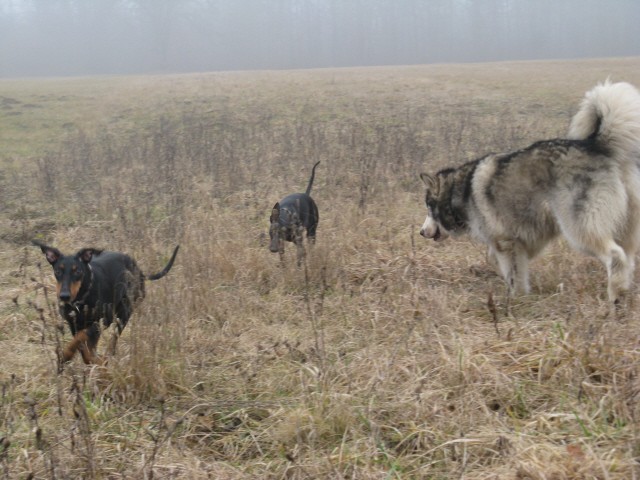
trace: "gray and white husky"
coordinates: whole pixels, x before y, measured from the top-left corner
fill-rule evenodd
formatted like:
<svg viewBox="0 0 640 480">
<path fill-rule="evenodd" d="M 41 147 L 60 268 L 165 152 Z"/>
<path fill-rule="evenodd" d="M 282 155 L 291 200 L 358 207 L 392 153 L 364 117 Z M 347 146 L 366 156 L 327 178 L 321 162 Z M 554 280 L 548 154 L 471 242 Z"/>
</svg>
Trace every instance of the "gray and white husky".
<svg viewBox="0 0 640 480">
<path fill-rule="evenodd" d="M 425 173 L 419 175 L 427 187 L 426 194 L 427 216 L 420 232 L 425 238 L 441 240 L 450 235 L 466 234 L 488 245 L 490 258 L 505 279 L 510 293 L 529 292 L 528 263 L 557 235 L 562 234 L 575 249 L 597 258 L 606 266 L 608 277 L 608 295 L 611 302 L 617 303 L 629 289 L 632 280 L 636 253 L 640 244 L 640 93 L 629 83 L 611 83 L 607 81 L 588 92 L 571 121 L 567 138 L 539 141 L 526 148 L 508 153 L 490 154 L 457 167 L 441 170 L 433 175 Z"/>
</svg>

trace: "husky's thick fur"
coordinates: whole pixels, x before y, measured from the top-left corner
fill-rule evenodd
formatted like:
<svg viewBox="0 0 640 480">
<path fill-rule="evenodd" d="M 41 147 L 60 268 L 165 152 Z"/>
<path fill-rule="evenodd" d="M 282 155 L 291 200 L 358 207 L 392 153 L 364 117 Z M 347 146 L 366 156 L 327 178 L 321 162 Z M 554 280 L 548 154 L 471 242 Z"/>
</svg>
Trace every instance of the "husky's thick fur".
<svg viewBox="0 0 640 480">
<path fill-rule="evenodd" d="M 598 258 L 606 267 L 608 275 L 608 297 L 616 303 L 630 287 L 634 269 L 634 258 L 640 244 L 640 93 L 629 83 L 611 83 L 607 81 L 588 92 L 571 122 L 567 138 L 539 141 L 522 150 L 501 154 L 490 154 L 455 168 L 447 168 L 432 175 L 424 173 L 420 175 L 427 187 L 426 200 L 428 214 L 420 233 L 425 237 L 440 240 L 450 235 L 467 234 L 488 245 L 490 257 L 506 281 L 510 292 L 529 292 L 528 263 L 555 237 L 561 232 L 575 249 Z"/>
</svg>

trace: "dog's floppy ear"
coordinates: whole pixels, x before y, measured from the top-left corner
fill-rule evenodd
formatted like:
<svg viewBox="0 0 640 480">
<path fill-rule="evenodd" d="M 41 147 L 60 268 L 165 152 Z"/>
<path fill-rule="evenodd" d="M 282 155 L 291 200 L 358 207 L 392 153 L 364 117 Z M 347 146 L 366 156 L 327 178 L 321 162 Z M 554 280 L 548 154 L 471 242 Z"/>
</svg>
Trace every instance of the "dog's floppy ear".
<svg viewBox="0 0 640 480">
<path fill-rule="evenodd" d="M 425 173 L 421 173 L 420 176 L 421 179 L 425 184 L 427 188 L 428 189 L 433 192 L 434 195 L 437 195 L 439 188 L 439 183 L 437 177 L 435 177 L 429 174 Z"/>
<path fill-rule="evenodd" d="M 84 248 L 77 252 L 76 257 L 80 259 L 82 261 L 86 263 L 89 263 L 92 259 L 94 255 L 96 256 L 100 254 L 103 250 L 92 248 Z"/>
<path fill-rule="evenodd" d="M 271 223 L 276 222 L 279 220 L 280 211 L 280 207 L 279 202 L 276 202 L 276 203 L 272 209 L 272 212 L 270 217 L 270 221 Z"/>
</svg>

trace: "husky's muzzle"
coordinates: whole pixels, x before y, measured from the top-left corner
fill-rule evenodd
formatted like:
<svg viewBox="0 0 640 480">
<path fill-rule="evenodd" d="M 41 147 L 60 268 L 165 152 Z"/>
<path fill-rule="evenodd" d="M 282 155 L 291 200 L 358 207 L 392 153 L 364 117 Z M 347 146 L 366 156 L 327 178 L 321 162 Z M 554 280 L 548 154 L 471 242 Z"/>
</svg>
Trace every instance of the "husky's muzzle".
<svg viewBox="0 0 640 480">
<path fill-rule="evenodd" d="M 431 216 L 427 216 L 427 217 L 420 231 L 420 235 L 425 238 L 429 238 L 435 241 L 440 241 L 446 239 L 449 235 Z"/>
</svg>

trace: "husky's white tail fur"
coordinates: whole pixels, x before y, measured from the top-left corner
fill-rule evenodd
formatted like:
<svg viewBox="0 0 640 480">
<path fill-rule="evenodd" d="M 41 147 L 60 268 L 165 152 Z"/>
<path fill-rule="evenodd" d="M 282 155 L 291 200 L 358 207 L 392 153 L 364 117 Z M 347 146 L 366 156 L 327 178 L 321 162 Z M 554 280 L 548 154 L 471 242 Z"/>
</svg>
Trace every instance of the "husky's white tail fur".
<svg viewBox="0 0 640 480">
<path fill-rule="evenodd" d="M 630 84 L 625 82 L 612 83 L 608 80 L 587 92 L 578 111 L 572 118 L 567 138 L 577 140 L 585 140 L 591 137 L 604 146 L 613 150 L 614 157 L 621 159 L 632 159 L 640 164 L 640 94 L 636 88 Z"/>
</svg>

